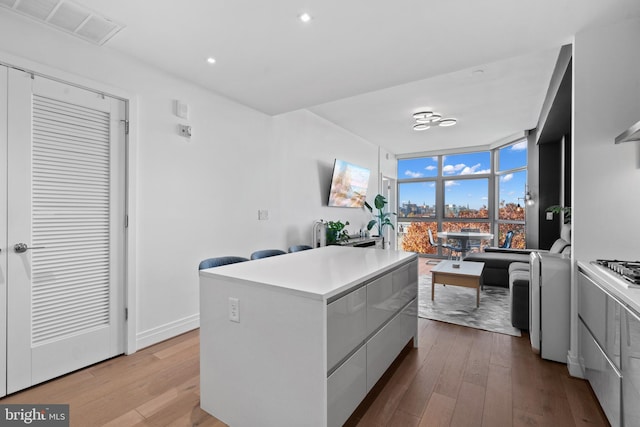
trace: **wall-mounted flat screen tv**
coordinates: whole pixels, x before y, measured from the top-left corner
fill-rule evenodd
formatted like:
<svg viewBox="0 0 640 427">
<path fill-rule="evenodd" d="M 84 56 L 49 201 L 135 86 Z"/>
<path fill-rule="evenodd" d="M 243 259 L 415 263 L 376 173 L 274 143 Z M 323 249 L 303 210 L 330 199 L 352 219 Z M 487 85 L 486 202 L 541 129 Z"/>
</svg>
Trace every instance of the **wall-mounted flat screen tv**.
<svg viewBox="0 0 640 427">
<path fill-rule="evenodd" d="M 352 164 L 345 161 L 336 159 L 334 165 L 328 204 L 328 206 L 347 207 L 362 207 L 365 201 L 369 181 L 370 171 L 369 169 Z"/>
</svg>

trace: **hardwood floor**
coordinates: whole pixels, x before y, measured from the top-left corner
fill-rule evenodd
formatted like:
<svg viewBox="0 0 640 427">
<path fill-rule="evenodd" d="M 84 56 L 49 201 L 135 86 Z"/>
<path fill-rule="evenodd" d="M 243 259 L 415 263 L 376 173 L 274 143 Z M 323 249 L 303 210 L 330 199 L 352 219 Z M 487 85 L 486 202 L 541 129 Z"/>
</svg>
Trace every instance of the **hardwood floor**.
<svg viewBox="0 0 640 427">
<path fill-rule="evenodd" d="M 608 424 L 587 382 L 569 376 L 565 365 L 542 360 L 532 352 L 527 337 L 513 337 L 419 318 L 419 349 L 407 347 L 347 422 L 347 426 L 479 426 L 492 427 L 515 426 L 604 426 Z M 0 403 L 69 403 L 71 426 L 213 426 L 220 427 L 225 425 L 199 408 L 199 336 L 196 330 L 132 354 L 112 359 L 2 399 Z"/>
</svg>

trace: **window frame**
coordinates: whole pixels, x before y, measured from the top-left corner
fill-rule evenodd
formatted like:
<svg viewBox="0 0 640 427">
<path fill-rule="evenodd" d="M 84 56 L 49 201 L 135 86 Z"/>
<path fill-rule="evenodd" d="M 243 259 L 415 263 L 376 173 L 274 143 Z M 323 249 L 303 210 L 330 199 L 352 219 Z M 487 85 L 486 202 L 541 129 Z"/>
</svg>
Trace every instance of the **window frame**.
<svg viewBox="0 0 640 427">
<path fill-rule="evenodd" d="M 499 218 L 499 194 L 500 177 L 506 174 L 525 171 L 527 183 L 529 178 L 528 169 L 528 156 L 524 166 L 519 166 L 515 168 L 498 171 L 500 150 L 524 142 L 527 138 L 517 138 L 519 139 L 494 147 L 475 149 L 471 148 L 467 151 L 457 150 L 450 152 L 444 151 L 436 153 L 426 153 L 421 156 L 415 156 L 397 159 L 399 161 L 421 157 L 437 157 L 438 170 L 436 177 L 406 178 L 397 177 L 397 191 L 399 195 L 400 187 L 403 183 L 422 182 L 436 182 L 435 217 L 398 217 L 398 223 L 411 223 L 415 222 L 436 223 L 436 231 L 442 231 L 443 223 L 477 223 L 488 224 L 494 236 L 492 245 L 496 246 L 500 240 L 499 232 L 501 224 L 514 224 L 526 228 L 526 215 L 524 220 L 508 220 Z M 487 205 L 488 218 L 475 218 L 445 217 L 445 181 L 469 180 L 472 179 L 488 179 L 488 196 Z M 479 153 L 480 152 L 489 152 L 489 173 L 461 175 L 443 175 L 444 156 Z M 397 211 L 400 212 L 400 197 L 398 197 Z M 443 256 L 441 248 L 438 248 L 438 255 Z"/>
</svg>

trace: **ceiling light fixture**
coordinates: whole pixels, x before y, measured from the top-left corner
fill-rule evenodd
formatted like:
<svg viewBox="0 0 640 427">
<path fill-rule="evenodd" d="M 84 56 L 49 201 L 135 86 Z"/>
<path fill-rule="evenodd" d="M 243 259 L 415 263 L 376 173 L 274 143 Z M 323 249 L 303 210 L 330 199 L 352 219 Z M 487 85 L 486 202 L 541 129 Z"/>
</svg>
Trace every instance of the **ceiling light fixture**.
<svg viewBox="0 0 640 427">
<path fill-rule="evenodd" d="M 440 120 L 441 119 L 441 115 L 437 113 L 429 112 L 425 112 L 421 114 L 423 115 L 416 118 L 415 119 L 416 123 L 434 123 Z M 426 115 L 429 114 L 431 115 Z"/>
<path fill-rule="evenodd" d="M 440 126 L 446 127 L 455 125 L 457 122 L 457 120 L 453 118 L 445 118 L 447 119 L 443 119 L 437 124 Z"/>
<path fill-rule="evenodd" d="M 207 63 L 211 64 L 215 64 L 216 62 L 215 58 L 211 57 L 207 58 Z"/>
<path fill-rule="evenodd" d="M 434 115 L 434 113 L 430 111 L 427 111 L 423 112 L 417 112 L 413 114 L 413 118 L 417 121 L 422 120 L 427 120 Z"/>
<path fill-rule="evenodd" d="M 442 119 L 441 115 L 432 111 L 421 111 L 413 113 L 413 117 L 415 121 L 413 128 L 414 130 L 419 131 L 428 129 L 432 126 L 444 126 L 442 127 L 452 126 L 456 124 L 457 120 L 453 118 L 448 118 Z"/>
<path fill-rule="evenodd" d="M 305 23 L 309 22 L 311 20 L 311 16 L 307 13 L 302 13 L 299 17 L 300 20 Z"/>
</svg>

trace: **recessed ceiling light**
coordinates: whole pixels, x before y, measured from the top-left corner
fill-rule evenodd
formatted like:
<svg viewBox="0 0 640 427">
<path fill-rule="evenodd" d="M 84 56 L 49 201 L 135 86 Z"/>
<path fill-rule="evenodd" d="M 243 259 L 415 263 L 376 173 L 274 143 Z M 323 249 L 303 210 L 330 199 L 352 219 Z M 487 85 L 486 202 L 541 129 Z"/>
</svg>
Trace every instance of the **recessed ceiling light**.
<svg viewBox="0 0 640 427">
<path fill-rule="evenodd" d="M 216 62 L 215 58 L 211 57 L 207 58 L 207 63 L 211 64 L 215 64 Z"/>
<path fill-rule="evenodd" d="M 302 13 L 299 17 L 300 20 L 305 23 L 309 22 L 312 18 L 311 17 L 308 13 Z"/>
</svg>

